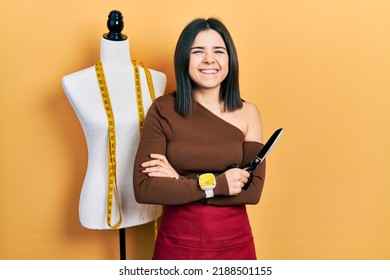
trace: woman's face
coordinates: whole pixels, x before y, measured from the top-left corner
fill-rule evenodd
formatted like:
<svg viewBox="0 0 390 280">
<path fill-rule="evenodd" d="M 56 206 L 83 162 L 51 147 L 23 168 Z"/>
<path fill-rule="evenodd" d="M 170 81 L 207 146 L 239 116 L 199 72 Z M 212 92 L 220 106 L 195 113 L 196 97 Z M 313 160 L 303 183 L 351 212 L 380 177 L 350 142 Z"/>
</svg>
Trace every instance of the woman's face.
<svg viewBox="0 0 390 280">
<path fill-rule="evenodd" d="M 219 90 L 221 82 L 226 78 L 229 70 L 229 56 L 224 41 L 218 32 L 212 29 L 210 29 L 199 32 L 195 38 L 191 48 L 189 66 L 189 74 L 191 79 L 195 85 L 195 89 L 201 90 L 206 89 L 215 89 Z"/>
</svg>

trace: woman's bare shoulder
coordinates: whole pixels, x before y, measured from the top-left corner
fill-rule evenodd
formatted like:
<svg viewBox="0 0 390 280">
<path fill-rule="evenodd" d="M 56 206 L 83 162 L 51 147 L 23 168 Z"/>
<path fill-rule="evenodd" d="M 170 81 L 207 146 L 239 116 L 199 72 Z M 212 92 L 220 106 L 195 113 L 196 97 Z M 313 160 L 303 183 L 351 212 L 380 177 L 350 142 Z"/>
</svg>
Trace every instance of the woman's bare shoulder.
<svg viewBox="0 0 390 280">
<path fill-rule="evenodd" d="M 247 132 L 245 136 L 245 141 L 253 141 L 263 143 L 262 126 L 260 113 L 258 108 L 254 103 L 248 102 L 243 102 L 243 106 L 242 111 L 245 117 L 245 119 L 247 123 Z"/>
</svg>

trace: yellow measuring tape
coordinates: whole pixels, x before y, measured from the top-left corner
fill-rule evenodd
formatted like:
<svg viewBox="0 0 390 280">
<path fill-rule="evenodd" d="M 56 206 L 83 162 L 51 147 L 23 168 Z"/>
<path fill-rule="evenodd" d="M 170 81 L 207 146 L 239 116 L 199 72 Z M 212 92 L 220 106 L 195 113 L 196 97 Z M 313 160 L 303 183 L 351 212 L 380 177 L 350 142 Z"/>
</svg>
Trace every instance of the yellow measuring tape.
<svg viewBox="0 0 390 280">
<path fill-rule="evenodd" d="M 103 103 L 108 121 L 109 140 L 108 159 L 108 177 L 107 200 L 107 222 L 108 226 L 114 229 L 119 228 L 122 222 L 122 216 L 120 204 L 120 199 L 116 181 L 116 147 L 115 124 L 113 111 L 111 105 L 108 89 L 104 73 L 103 65 L 100 59 L 95 66 L 95 69 Z M 139 135 L 141 135 L 144 123 L 144 115 L 142 95 L 141 86 L 140 75 L 138 66 L 143 67 L 146 75 L 149 91 L 152 101 L 155 101 L 155 96 L 152 78 L 149 69 L 146 68 L 140 60 L 133 60 L 132 62 L 134 70 L 135 83 L 139 126 Z M 119 219 L 113 226 L 112 222 L 113 204 L 114 194 L 117 201 L 117 209 L 119 213 Z M 156 205 L 155 216 L 155 238 L 157 233 L 157 207 Z"/>
<path fill-rule="evenodd" d="M 141 61 L 137 60 L 133 60 L 132 63 L 133 63 L 134 73 L 136 91 L 137 101 L 138 114 L 139 128 L 139 134 L 141 137 L 143 127 L 144 125 L 144 114 L 142 97 L 141 84 L 140 79 L 139 68 L 136 66 L 140 66 L 143 67 L 145 72 L 148 85 L 149 91 L 152 101 L 156 100 L 155 99 L 154 87 L 153 86 L 152 77 L 150 73 L 149 69 L 146 68 Z"/>
</svg>

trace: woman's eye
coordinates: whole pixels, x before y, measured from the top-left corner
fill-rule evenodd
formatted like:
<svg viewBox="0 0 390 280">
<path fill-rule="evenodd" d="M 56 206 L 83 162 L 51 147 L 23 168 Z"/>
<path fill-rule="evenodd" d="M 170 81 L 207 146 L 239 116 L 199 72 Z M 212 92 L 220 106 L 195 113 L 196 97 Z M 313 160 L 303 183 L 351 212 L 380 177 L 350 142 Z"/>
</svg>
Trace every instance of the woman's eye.
<svg viewBox="0 0 390 280">
<path fill-rule="evenodd" d="M 200 54 L 204 52 L 201 50 L 194 50 L 190 53 L 193 54 Z"/>
</svg>

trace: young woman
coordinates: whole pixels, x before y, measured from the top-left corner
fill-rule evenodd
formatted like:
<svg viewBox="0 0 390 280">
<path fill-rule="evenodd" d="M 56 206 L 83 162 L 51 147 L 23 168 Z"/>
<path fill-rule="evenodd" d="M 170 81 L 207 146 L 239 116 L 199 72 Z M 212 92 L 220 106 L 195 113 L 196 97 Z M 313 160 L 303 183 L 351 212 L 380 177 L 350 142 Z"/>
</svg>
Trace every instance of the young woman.
<svg viewBox="0 0 390 280">
<path fill-rule="evenodd" d="M 176 92 L 157 98 L 148 111 L 135 161 L 133 178 L 135 196 L 138 203 L 164 204 L 164 210 L 152 259 L 256 259 L 253 237 L 245 205 L 259 203 L 265 176 L 265 161 L 253 173 L 253 178 L 248 189 L 242 189 L 249 179 L 249 173 L 241 168 L 225 169 L 232 164 L 247 164 L 257 155 L 263 145 L 260 115 L 255 105 L 241 100 L 238 79 L 238 63 L 236 51 L 233 41 L 227 29 L 222 22 L 214 18 L 196 19 L 189 23 L 181 33 L 176 47 L 174 59 L 177 87 Z"/>
</svg>

